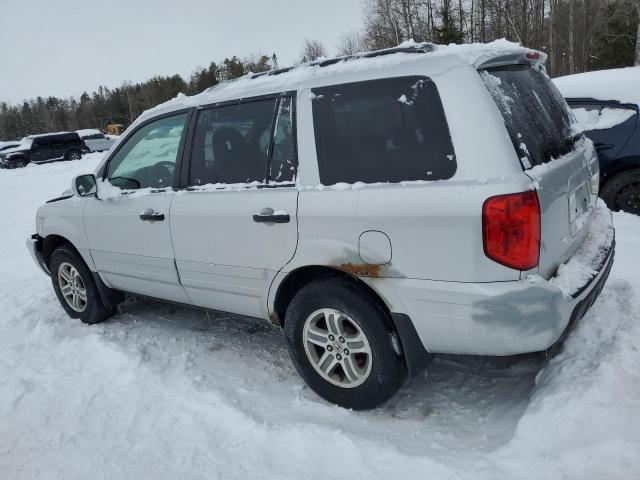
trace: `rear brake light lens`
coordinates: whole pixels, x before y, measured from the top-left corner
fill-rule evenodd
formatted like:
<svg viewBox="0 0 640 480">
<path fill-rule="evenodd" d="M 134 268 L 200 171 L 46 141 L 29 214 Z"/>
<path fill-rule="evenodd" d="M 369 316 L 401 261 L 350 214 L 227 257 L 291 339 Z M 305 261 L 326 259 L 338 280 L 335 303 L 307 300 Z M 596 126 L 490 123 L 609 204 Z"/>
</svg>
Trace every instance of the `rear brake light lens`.
<svg viewBox="0 0 640 480">
<path fill-rule="evenodd" d="M 526 58 L 529 60 L 538 60 L 540 57 L 540 53 L 535 51 L 531 52 L 527 52 L 526 54 Z"/>
<path fill-rule="evenodd" d="M 537 266 L 539 262 L 540 236 L 540 208 L 537 194 L 534 190 L 519 193 L 495 196 L 486 200 L 483 205 L 482 218 L 484 251 L 488 258 L 508 267 L 520 270 L 528 270 Z"/>
</svg>

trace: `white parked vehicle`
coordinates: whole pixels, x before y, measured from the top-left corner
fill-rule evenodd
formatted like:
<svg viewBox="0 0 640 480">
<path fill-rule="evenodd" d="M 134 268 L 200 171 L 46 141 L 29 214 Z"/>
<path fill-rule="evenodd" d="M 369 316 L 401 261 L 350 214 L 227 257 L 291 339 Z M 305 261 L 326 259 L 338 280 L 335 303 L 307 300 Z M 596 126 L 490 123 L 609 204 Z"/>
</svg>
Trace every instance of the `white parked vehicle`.
<svg viewBox="0 0 640 480">
<path fill-rule="evenodd" d="M 503 41 L 487 45 L 441 47 L 417 44 L 249 76 L 220 85 L 193 97 L 180 96 L 143 114 L 122 136 L 96 173 L 74 178 L 70 195 L 51 200 L 37 211 L 37 233 L 27 241 L 35 259 L 50 276 L 61 304 L 70 316 L 92 324 L 110 317 L 124 292 L 261 318 L 282 326 L 294 366 L 313 390 L 331 402 L 358 409 L 373 408 L 391 397 L 407 377 L 420 371 L 433 353 L 507 355 L 544 350 L 553 346 L 592 305 L 603 286 L 613 262 L 614 234 L 609 211 L 597 201 L 598 163 L 591 142 L 573 132 L 569 108 L 543 71 L 543 55 Z"/>
<path fill-rule="evenodd" d="M 104 134 L 99 130 L 95 129 L 83 129 L 75 131 L 81 138 L 85 143 L 90 152 L 102 151 L 109 150 L 114 143 L 115 143 L 115 139 L 109 137 Z"/>
</svg>

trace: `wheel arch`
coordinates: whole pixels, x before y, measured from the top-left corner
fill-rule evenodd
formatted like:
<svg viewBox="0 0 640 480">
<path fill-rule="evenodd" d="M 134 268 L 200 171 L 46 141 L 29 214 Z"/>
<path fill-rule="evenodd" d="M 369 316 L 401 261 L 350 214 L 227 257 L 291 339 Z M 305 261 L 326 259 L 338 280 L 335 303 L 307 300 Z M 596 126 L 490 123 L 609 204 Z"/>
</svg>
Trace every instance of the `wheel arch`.
<svg viewBox="0 0 640 480">
<path fill-rule="evenodd" d="M 64 155 L 64 156 L 65 159 L 69 159 L 72 152 L 78 152 L 82 157 L 82 147 L 75 147 L 75 146 L 67 149 Z"/>
<path fill-rule="evenodd" d="M 6 158 L 6 161 L 17 161 L 22 160 L 26 161 L 27 164 L 32 162 L 31 161 L 30 156 L 25 153 L 21 152 L 16 152 L 18 153 L 11 154 L 11 156 Z"/>
<path fill-rule="evenodd" d="M 88 261 L 82 251 L 75 247 L 73 243 L 62 235 L 54 234 L 50 234 L 42 239 L 42 247 L 43 259 L 47 268 L 51 271 L 50 265 L 51 257 L 54 251 L 61 247 L 66 246 L 70 249 L 82 259 L 92 275 L 102 302 L 108 308 L 113 309 L 124 300 L 123 294 L 109 288 L 102 279 L 95 269 L 94 265 L 90 256 Z"/>
<path fill-rule="evenodd" d="M 360 288 L 387 313 L 389 320 L 397 335 L 408 375 L 412 377 L 421 372 L 432 359 L 433 355 L 426 350 L 409 316 L 403 313 L 393 313 L 379 293 L 367 283 L 357 276 L 334 267 L 319 265 L 308 265 L 296 269 L 288 273 L 278 284 L 273 300 L 273 308 L 269 310 L 269 317 L 272 323 L 283 327 L 287 308 L 297 291 L 315 280 L 332 276 L 346 279 Z"/>
<path fill-rule="evenodd" d="M 63 246 L 67 246 L 69 247 L 82 258 L 84 259 L 84 257 L 81 253 L 73 244 L 70 240 L 61 235 L 54 234 L 50 234 L 43 238 L 42 243 L 42 247 L 43 259 L 48 268 L 50 268 L 50 263 L 51 257 L 54 251 L 58 248 Z"/>
<path fill-rule="evenodd" d="M 297 292 L 302 288 L 312 282 L 319 279 L 333 276 L 346 279 L 366 291 L 371 298 L 384 309 L 387 314 L 392 315 L 387 305 L 375 290 L 355 275 L 346 272 L 335 267 L 320 265 L 308 265 L 297 268 L 289 273 L 278 283 L 276 292 L 274 296 L 273 307 L 270 311 L 270 319 L 273 324 L 283 326 L 287 309 L 291 301 Z"/>
</svg>

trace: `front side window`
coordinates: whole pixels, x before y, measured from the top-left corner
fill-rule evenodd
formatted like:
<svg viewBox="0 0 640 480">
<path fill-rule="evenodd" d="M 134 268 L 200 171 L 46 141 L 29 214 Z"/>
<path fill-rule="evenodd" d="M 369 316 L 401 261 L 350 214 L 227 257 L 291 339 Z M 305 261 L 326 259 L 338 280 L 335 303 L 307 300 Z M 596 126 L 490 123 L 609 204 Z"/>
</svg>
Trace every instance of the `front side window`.
<svg viewBox="0 0 640 480">
<path fill-rule="evenodd" d="M 180 144 L 187 117 L 186 113 L 161 119 L 150 123 L 137 130 L 123 145 L 110 160 L 107 172 L 107 178 L 111 184 L 122 189 L 159 188 L 171 186 Z"/>
<path fill-rule="evenodd" d="M 73 135 L 68 135 L 64 137 L 64 144 L 69 145 L 73 145 L 79 143 L 80 139 L 79 140 L 79 136 Z"/>
<path fill-rule="evenodd" d="M 435 84 L 425 77 L 412 76 L 360 82 L 313 89 L 313 114 L 317 155 L 321 182 L 325 185 L 362 182 L 366 183 L 448 179 L 456 172 L 455 156 L 442 104 Z"/>
<path fill-rule="evenodd" d="M 52 147 L 58 147 L 56 148 L 62 147 L 65 143 L 65 136 L 54 136 L 49 139 L 51 148 Z"/>
<path fill-rule="evenodd" d="M 34 145 L 36 149 L 44 149 L 49 148 L 52 146 L 52 142 L 50 138 L 44 137 L 43 138 L 39 138 L 34 141 Z"/>
<path fill-rule="evenodd" d="M 194 186 L 209 184 L 243 184 L 255 182 L 263 183 L 267 181 L 267 169 L 269 162 L 271 139 L 274 123 L 274 116 L 280 100 L 273 98 L 269 99 L 216 107 L 201 111 L 198 117 L 193 141 L 189 179 L 189 185 Z M 276 125 L 282 126 L 281 135 L 274 144 L 273 149 L 278 151 L 278 160 L 280 164 L 285 163 L 286 151 L 286 122 L 278 119 Z"/>
</svg>

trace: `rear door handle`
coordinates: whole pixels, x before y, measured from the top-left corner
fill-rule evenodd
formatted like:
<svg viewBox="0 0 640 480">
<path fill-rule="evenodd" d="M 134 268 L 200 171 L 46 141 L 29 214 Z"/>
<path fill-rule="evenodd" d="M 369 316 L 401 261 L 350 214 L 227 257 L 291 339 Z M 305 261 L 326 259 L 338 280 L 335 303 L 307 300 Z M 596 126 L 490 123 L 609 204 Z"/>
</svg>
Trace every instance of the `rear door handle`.
<svg viewBox="0 0 640 480">
<path fill-rule="evenodd" d="M 152 222 L 157 221 L 163 221 L 165 217 L 163 213 L 159 212 L 155 212 L 153 209 L 149 208 L 144 210 L 144 211 L 140 213 L 139 218 L 144 221 L 148 221 Z"/>
<path fill-rule="evenodd" d="M 282 212 L 276 212 L 271 208 L 263 208 L 259 214 L 253 214 L 253 222 L 264 223 L 290 223 L 290 217 L 288 213 Z"/>
</svg>

